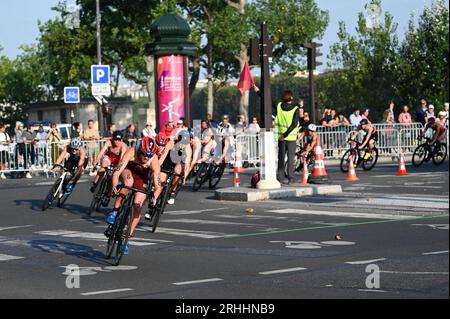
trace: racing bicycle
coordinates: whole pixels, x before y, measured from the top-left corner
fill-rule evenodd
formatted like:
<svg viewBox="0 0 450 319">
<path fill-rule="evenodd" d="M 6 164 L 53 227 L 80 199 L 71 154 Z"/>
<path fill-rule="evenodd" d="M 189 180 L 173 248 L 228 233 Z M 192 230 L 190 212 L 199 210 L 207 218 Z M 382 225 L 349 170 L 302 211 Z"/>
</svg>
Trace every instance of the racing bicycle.
<svg viewBox="0 0 450 319">
<path fill-rule="evenodd" d="M 105 207 L 108 206 L 109 202 L 111 198 L 111 180 L 113 173 L 117 170 L 113 166 L 109 166 L 106 170 L 99 183 L 98 184 L 93 196 L 89 210 L 87 215 L 91 215 L 94 210 L 98 212 L 101 206 Z"/>
<path fill-rule="evenodd" d="M 357 149 L 361 146 L 361 143 L 350 139 L 348 142 L 350 145 L 350 149 L 347 150 L 342 157 L 340 163 L 340 168 L 343 173 L 348 173 L 349 169 L 350 158 L 352 158 L 355 169 L 361 166 L 364 170 L 369 171 L 374 168 L 378 160 L 379 152 L 375 146 L 370 152 L 367 145 L 364 149 L 365 150 L 361 150 Z"/>
<path fill-rule="evenodd" d="M 303 151 L 304 151 L 302 147 L 299 145 L 297 145 L 294 163 L 294 173 L 297 172 L 301 172 L 303 168 L 304 164 L 304 156 L 302 156 Z M 306 160 L 308 167 L 309 172 L 313 171 L 314 170 L 315 160 L 315 154 L 314 149 L 307 154 L 306 159 Z M 288 176 L 288 159 L 286 155 L 284 166 L 284 172 L 286 179 Z"/>
<path fill-rule="evenodd" d="M 199 190 L 202 186 L 204 184 L 209 180 L 209 189 L 213 189 L 217 186 L 220 181 L 226 168 L 226 164 L 223 160 L 219 165 L 211 158 L 208 160 L 200 164 L 199 165 L 198 171 L 195 177 L 193 185 L 193 191 L 195 192 Z"/>
<path fill-rule="evenodd" d="M 429 143 L 431 139 L 427 137 L 421 136 L 417 139 L 420 143 L 425 138 L 425 142 L 418 145 L 413 154 L 412 161 L 413 166 L 417 167 L 421 166 L 424 162 L 429 162 L 431 159 L 436 166 L 441 165 L 445 160 L 447 156 L 447 145 L 444 143 L 435 143 L 431 146 Z"/>
<path fill-rule="evenodd" d="M 42 210 L 44 211 L 49 208 L 56 198 L 57 200 L 57 206 L 62 207 L 67 200 L 71 193 L 66 191 L 67 186 L 72 178 L 73 172 L 67 170 L 64 166 L 59 164 L 55 164 L 54 167 L 58 167 L 62 169 L 62 173 L 55 182 L 51 188 L 43 203 Z"/>
</svg>

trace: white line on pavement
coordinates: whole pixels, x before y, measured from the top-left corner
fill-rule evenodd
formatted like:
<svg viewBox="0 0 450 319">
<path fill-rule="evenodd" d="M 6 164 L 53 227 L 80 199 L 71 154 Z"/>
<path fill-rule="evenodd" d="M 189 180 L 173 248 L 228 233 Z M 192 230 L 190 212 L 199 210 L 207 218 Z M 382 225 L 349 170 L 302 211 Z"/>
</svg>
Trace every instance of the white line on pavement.
<svg viewBox="0 0 450 319">
<path fill-rule="evenodd" d="M 449 252 L 449 250 L 445 250 L 447 251 L 442 251 L 430 252 L 424 253 L 421 255 L 433 255 L 444 254 L 448 254 Z"/>
<path fill-rule="evenodd" d="M 274 274 L 283 273 L 299 271 L 306 270 L 307 268 L 300 267 L 297 267 L 295 268 L 284 269 L 276 270 L 262 272 L 259 272 L 260 275 L 270 275 Z"/>
<path fill-rule="evenodd" d="M 222 238 L 228 234 L 214 232 L 200 231 L 189 230 L 181 229 L 166 228 L 162 227 L 158 227 L 157 229 L 157 233 L 184 236 L 201 238 L 205 239 L 209 239 Z M 138 230 L 143 231 L 149 231 L 151 227 L 140 227 L 136 229 Z"/>
<path fill-rule="evenodd" d="M 210 220 L 190 219 L 167 219 L 162 221 L 162 222 L 167 223 L 182 223 L 195 224 L 216 225 L 234 225 L 253 226 L 261 226 L 261 224 L 238 223 L 236 222 L 216 221 Z"/>
<path fill-rule="evenodd" d="M 0 227 L 0 231 L 12 229 L 23 228 L 32 227 L 35 225 L 24 225 L 22 226 L 14 226 L 4 227 Z"/>
<path fill-rule="evenodd" d="M 359 261 L 345 262 L 347 264 L 356 265 L 365 264 L 369 264 L 377 262 L 386 260 L 386 258 L 378 258 L 380 259 L 367 260 L 363 261 Z"/>
<path fill-rule="evenodd" d="M 165 211 L 164 214 L 167 215 L 184 215 L 197 214 L 206 212 L 210 212 L 224 210 L 228 210 L 227 206 L 223 208 L 208 209 L 198 210 L 187 210 L 169 211 Z"/>
<path fill-rule="evenodd" d="M 25 257 L 13 256 L 4 254 L 0 254 L 0 261 L 4 261 L 13 260 L 22 259 Z"/>
<path fill-rule="evenodd" d="M 376 292 L 381 293 L 385 293 L 388 291 L 376 289 L 358 289 L 358 291 L 365 292 Z"/>
<path fill-rule="evenodd" d="M 266 211 L 271 213 L 286 214 L 312 215 L 317 215 L 336 216 L 354 218 L 382 219 L 398 220 L 414 218 L 414 216 L 400 215 L 377 214 L 373 213 L 353 213 L 347 212 L 325 211 L 304 210 L 298 209 L 291 209 L 287 209 L 273 210 Z"/>
<path fill-rule="evenodd" d="M 211 278 L 209 279 L 205 279 L 201 280 L 191 281 L 181 282 L 173 283 L 173 285 L 186 285 L 202 283 L 215 282 L 219 281 L 223 281 L 223 279 L 219 278 Z"/>
<path fill-rule="evenodd" d="M 129 288 L 126 288 L 122 289 L 108 290 L 92 292 L 85 293 L 81 293 L 81 295 L 85 296 L 89 296 L 102 294 L 115 293 L 129 291 L 133 291 L 134 289 Z"/>
<path fill-rule="evenodd" d="M 449 275 L 449 272 L 410 272 L 392 271 L 380 271 L 382 270 L 378 271 L 381 273 L 395 274 L 399 274 L 416 275 Z"/>
</svg>

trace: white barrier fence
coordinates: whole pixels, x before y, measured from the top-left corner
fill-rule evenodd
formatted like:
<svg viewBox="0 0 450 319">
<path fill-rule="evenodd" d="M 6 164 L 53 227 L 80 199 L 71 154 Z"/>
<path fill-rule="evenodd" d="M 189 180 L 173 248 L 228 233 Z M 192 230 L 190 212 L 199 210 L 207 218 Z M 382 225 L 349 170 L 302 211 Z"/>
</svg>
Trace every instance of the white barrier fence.
<svg viewBox="0 0 450 319">
<path fill-rule="evenodd" d="M 60 142 L 58 143 L 34 144 L 15 144 L 3 145 L 0 149 L 0 173 L 28 172 L 30 171 L 34 172 L 47 173 L 67 144 Z M 399 153 L 402 152 L 406 155 L 411 155 L 419 143 L 418 138 L 422 131 L 423 125 L 419 123 L 414 123 L 409 126 L 398 124 L 394 125 L 382 124 L 374 124 L 373 126 L 377 128 L 378 136 L 377 148 L 378 148 L 381 156 L 388 157 L 392 157 L 393 160 L 398 159 Z M 349 147 L 347 143 L 348 138 L 354 133 L 353 127 L 343 127 L 333 128 L 318 126 L 318 133 L 324 153 L 324 159 L 339 159 Z M 232 147 L 230 150 L 230 162 L 234 164 L 235 153 L 234 151 L 239 144 L 241 151 L 241 161 L 245 164 L 251 164 L 255 165 L 260 162 L 259 145 L 259 134 L 244 134 L 236 135 L 232 140 Z M 83 141 L 87 156 L 93 158 L 99 153 L 106 140 L 99 141 Z M 448 129 L 447 131 L 447 143 L 448 141 Z M 428 133 L 432 133 L 429 129 Z"/>
</svg>

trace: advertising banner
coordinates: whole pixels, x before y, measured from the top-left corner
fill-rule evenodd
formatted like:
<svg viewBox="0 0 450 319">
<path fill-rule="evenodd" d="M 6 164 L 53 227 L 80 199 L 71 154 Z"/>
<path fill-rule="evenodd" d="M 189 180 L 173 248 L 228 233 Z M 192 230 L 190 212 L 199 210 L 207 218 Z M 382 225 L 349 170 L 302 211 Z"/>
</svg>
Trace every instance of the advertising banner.
<svg viewBox="0 0 450 319">
<path fill-rule="evenodd" d="M 166 56 L 158 57 L 157 66 L 157 83 L 158 105 L 158 117 L 159 131 L 163 128 L 169 120 L 173 120 L 176 124 L 177 120 L 185 117 L 184 110 L 185 97 L 184 68 L 184 56 L 173 56 Z"/>
</svg>

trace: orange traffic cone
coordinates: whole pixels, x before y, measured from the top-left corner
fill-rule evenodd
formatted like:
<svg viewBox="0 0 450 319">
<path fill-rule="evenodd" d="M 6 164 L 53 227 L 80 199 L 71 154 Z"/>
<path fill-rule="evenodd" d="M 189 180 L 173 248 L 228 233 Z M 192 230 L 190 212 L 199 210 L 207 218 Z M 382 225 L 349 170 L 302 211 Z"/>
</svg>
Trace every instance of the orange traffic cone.
<svg viewBox="0 0 450 319">
<path fill-rule="evenodd" d="M 235 165 L 237 168 L 237 172 L 239 173 L 243 173 L 242 160 L 242 154 L 240 146 L 238 145 L 236 149 L 235 164 Z"/>
<path fill-rule="evenodd" d="M 303 171 L 303 175 L 302 179 L 300 183 L 301 184 L 303 185 L 308 184 L 309 173 L 306 158 L 304 158 Z"/>
<path fill-rule="evenodd" d="M 404 157 L 403 153 L 402 152 L 400 153 L 399 168 L 397 174 L 399 176 L 404 176 L 408 175 L 405 164 Z"/>
<path fill-rule="evenodd" d="M 346 179 L 348 181 L 359 181 L 359 179 L 356 174 L 352 156 L 350 156 L 349 165 L 349 173 Z"/>
<path fill-rule="evenodd" d="M 318 137 L 314 151 L 315 153 L 315 157 L 314 170 L 312 175 L 309 180 L 311 184 L 318 184 L 328 182 L 328 176 L 325 168 L 324 159 L 324 154 L 322 149 L 320 145 L 320 141 Z"/>
</svg>

